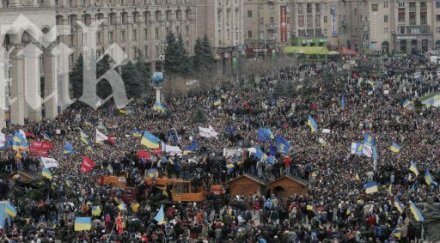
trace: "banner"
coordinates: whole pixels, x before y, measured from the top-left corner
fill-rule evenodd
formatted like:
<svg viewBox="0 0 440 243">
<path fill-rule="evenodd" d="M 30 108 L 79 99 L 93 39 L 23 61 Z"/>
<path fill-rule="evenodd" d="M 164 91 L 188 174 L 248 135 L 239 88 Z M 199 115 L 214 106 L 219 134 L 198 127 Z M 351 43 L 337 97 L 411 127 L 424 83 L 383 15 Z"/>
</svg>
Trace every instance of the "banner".
<svg viewBox="0 0 440 243">
<path fill-rule="evenodd" d="M 90 172 L 92 169 L 93 171 L 93 169 L 95 165 L 94 161 L 87 157 L 83 157 L 83 161 L 81 165 L 81 172 L 86 173 L 86 172 Z"/>
<path fill-rule="evenodd" d="M 286 43 L 288 39 L 287 24 L 287 11 L 286 6 L 280 6 L 280 40 L 282 43 Z"/>
<path fill-rule="evenodd" d="M 199 131 L 199 135 L 202 137 L 209 138 L 217 138 L 218 133 L 210 126 L 209 127 L 209 128 L 198 127 Z"/>
<path fill-rule="evenodd" d="M 44 168 L 51 168 L 58 167 L 58 165 L 59 165 L 57 160 L 53 159 L 54 158 L 41 157 L 40 159 L 43 164 Z"/>
<path fill-rule="evenodd" d="M 29 151 L 31 156 L 43 157 L 47 157 L 48 156 L 48 152 L 53 148 L 53 144 L 51 142 L 47 141 L 34 141 L 33 143 L 32 141 L 29 147 Z"/>
</svg>

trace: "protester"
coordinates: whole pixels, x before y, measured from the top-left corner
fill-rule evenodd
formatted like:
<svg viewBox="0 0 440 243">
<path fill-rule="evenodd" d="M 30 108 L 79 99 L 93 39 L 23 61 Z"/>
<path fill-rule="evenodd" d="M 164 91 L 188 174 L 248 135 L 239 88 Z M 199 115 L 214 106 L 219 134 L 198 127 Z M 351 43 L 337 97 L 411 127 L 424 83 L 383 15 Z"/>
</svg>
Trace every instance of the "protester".
<svg viewBox="0 0 440 243">
<path fill-rule="evenodd" d="M 406 100 L 415 100 L 425 94 L 439 91 L 439 79 L 428 70 L 433 68 L 430 64 L 415 57 L 404 59 L 389 59 L 371 69 L 346 72 L 340 70 L 341 62 L 316 66 L 308 65 L 281 69 L 269 74 L 261 73 L 253 77 L 243 77 L 239 84 L 231 83 L 207 94 L 199 92 L 182 97 L 169 97 L 165 103 L 166 113 L 155 112 L 142 102 L 131 104 L 122 112 L 110 105 L 94 110 L 78 103 L 63 111 L 55 120 L 8 127 L 1 132 L 10 136 L 20 129 L 40 140 L 50 141 L 54 145 L 48 155 L 60 164 L 48 170 L 53 177 L 37 189 L 4 181 L 0 193 L 17 209 L 17 216 L 5 221 L 1 234 L 2 240 L 33 242 L 59 240 L 64 241 L 181 242 L 393 242 L 420 239 L 422 230 L 410 210 L 409 202 L 415 202 L 420 209 L 423 202 L 440 202 L 438 185 L 425 183 L 425 169 L 431 173 L 434 182 L 438 182 L 440 173 L 440 123 L 440 114 L 436 108 L 418 107 L 407 109 L 401 104 Z M 307 195 L 293 195 L 286 199 L 271 193 L 243 195 L 235 197 L 209 197 L 204 201 L 196 203 L 173 202 L 168 191 L 158 191 L 144 181 L 153 173 L 155 178 L 167 176 L 191 181 L 193 187 L 208 191 L 212 185 L 220 184 L 226 187 L 228 181 L 242 174 L 249 174 L 265 182 L 287 175 L 307 180 L 310 185 Z M 41 160 L 28 152 L 18 153 L 8 146 L 1 151 L 1 170 L 5 176 L 21 168 L 35 174 L 42 174 Z M 125 175 L 128 186 L 136 188 L 138 193 L 134 200 L 126 200 L 124 190 L 100 185 L 97 179 L 103 175 Z M 146 130 L 170 146 L 177 146 L 184 152 L 175 154 L 147 149 L 138 136 Z M 352 153 L 350 147 L 353 142 L 364 141 L 367 133 L 374 139 L 374 156 Z M 252 152 L 231 156 L 224 155 L 224 148 L 258 148 L 264 155 Z M 91 217 L 91 230 L 74 231 L 77 217 Z M 96 143 L 95 136 L 97 128 L 104 136 L 115 138 L 113 142 Z M 378 192 L 367 193 L 363 184 L 374 180 L 378 185 Z M 260 139 L 259 128 L 268 128 L 272 134 L 265 142 Z M 419 78 L 414 78 L 417 66 L 423 64 L 426 69 Z M 198 127 L 207 128 L 209 138 L 200 136 Z M 410 168 L 410 161 L 417 162 L 418 176 Z M 396 196 L 404 206 L 403 211 L 395 206 Z M 389 149 L 393 143 L 401 147 L 397 153 Z M 138 150 L 147 150 L 148 156 L 139 156 Z M 66 143 L 72 144 L 71 150 L 65 154 Z M 84 165 L 85 156 L 95 165 Z M 89 137 L 81 140 L 81 132 Z"/>
</svg>

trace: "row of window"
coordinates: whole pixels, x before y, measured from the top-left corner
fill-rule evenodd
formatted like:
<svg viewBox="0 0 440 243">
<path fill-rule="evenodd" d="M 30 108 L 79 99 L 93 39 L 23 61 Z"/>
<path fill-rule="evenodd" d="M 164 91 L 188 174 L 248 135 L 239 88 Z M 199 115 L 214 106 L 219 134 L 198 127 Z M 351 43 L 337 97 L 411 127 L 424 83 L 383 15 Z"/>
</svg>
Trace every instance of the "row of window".
<svg viewBox="0 0 440 243">
<path fill-rule="evenodd" d="M 141 23 L 140 13 L 136 11 L 132 12 L 130 17 L 129 12 L 123 12 L 119 14 L 115 13 L 109 13 L 107 17 L 109 24 L 118 24 L 118 18 L 120 18 L 120 24 L 137 23 Z M 75 27 L 78 19 L 77 15 L 73 14 L 68 16 L 68 24 Z M 92 14 L 83 14 L 82 17 L 82 21 L 87 25 L 91 24 L 92 20 Z M 162 21 L 162 11 L 158 10 L 154 12 L 154 16 L 155 16 L 154 20 L 158 22 Z M 165 21 L 171 21 L 173 18 L 173 13 L 170 9 L 165 12 Z M 176 21 L 183 21 L 183 14 L 181 10 L 175 10 Z M 145 11 L 143 15 L 145 23 L 148 21 L 152 20 L 150 11 Z M 56 16 L 56 25 L 60 25 L 64 24 L 64 16 L 60 15 Z M 106 16 L 102 13 L 98 13 L 94 15 L 96 20 L 104 20 Z M 185 19 L 190 21 L 191 17 L 191 9 L 186 9 L 185 12 Z"/>
<path fill-rule="evenodd" d="M 148 5 L 187 5 L 191 3 L 191 0 L 106 0 L 108 1 L 102 0 L 95 0 L 93 3 L 93 0 L 68 0 L 68 6 L 70 7 L 87 6 L 95 5 L 93 6 L 100 6 L 104 5 L 104 2 L 109 2 L 107 3 L 111 6 L 121 5 L 123 6 L 127 5 L 131 6 Z M 63 1 L 61 0 L 55 0 L 55 5 L 58 6 L 62 6 Z M 44 0 L 38 0 L 40 1 L 40 5 L 42 5 L 43 1 Z"/>
</svg>

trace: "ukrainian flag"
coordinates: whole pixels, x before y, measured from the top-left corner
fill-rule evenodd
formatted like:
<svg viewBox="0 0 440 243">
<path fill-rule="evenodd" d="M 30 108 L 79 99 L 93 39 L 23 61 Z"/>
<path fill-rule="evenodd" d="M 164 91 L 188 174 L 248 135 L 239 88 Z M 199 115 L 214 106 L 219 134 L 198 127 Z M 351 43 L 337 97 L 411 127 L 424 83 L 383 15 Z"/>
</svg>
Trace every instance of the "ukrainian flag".
<svg viewBox="0 0 440 243">
<path fill-rule="evenodd" d="M 159 225 L 161 225 L 165 223 L 164 210 L 163 205 L 161 205 L 161 207 L 159 211 L 156 215 L 154 219 L 157 223 Z"/>
<path fill-rule="evenodd" d="M 50 180 L 52 180 L 52 175 L 49 170 L 50 169 L 44 168 L 43 168 L 42 172 L 42 176 Z"/>
<path fill-rule="evenodd" d="M 400 213 L 403 213 L 404 207 L 404 206 L 401 202 L 397 196 L 395 197 L 394 198 L 394 205 Z"/>
<path fill-rule="evenodd" d="M 44 132 L 43 134 L 43 138 L 47 140 L 51 140 L 51 138 L 47 132 Z"/>
<path fill-rule="evenodd" d="M 232 173 L 233 172 L 235 167 L 233 163 L 230 163 L 225 166 L 228 168 L 228 173 Z"/>
<path fill-rule="evenodd" d="M 64 154 L 70 154 L 75 152 L 72 144 L 68 142 L 66 142 L 64 146 Z"/>
<path fill-rule="evenodd" d="M 410 209 L 413 215 L 416 220 L 416 221 L 421 222 L 425 221 L 424 220 L 424 218 L 419 209 L 418 209 L 414 203 L 415 202 L 410 201 Z"/>
<path fill-rule="evenodd" d="M 101 210 L 99 206 L 94 206 L 93 208 L 92 206 L 92 210 L 91 212 L 93 216 L 100 216 L 101 212 Z"/>
<path fill-rule="evenodd" d="M 370 134 L 366 133 L 365 132 L 364 139 L 364 144 L 373 145 L 374 145 L 375 142 L 374 139 Z"/>
<path fill-rule="evenodd" d="M 91 217 L 76 217 L 74 226 L 74 230 L 77 231 L 90 230 L 92 226 L 91 223 Z"/>
<path fill-rule="evenodd" d="M 154 111 L 164 113 L 165 111 L 165 107 L 160 103 L 162 102 L 156 101 L 153 107 L 153 109 Z"/>
<path fill-rule="evenodd" d="M 399 145 L 393 142 L 394 143 L 390 146 L 390 150 L 395 153 L 399 153 L 401 148 L 400 147 Z"/>
<path fill-rule="evenodd" d="M 15 131 L 13 138 L 13 150 L 19 151 L 21 150 L 25 150 L 29 149 L 29 145 L 27 141 L 25 133 L 21 130 L 17 131 Z"/>
<path fill-rule="evenodd" d="M 364 187 L 365 189 L 367 194 L 371 194 L 377 192 L 378 192 L 378 187 L 376 182 L 375 181 L 371 181 L 366 183 L 365 182 Z"/>
<path fill-rule="evenodd" d="M 136 127 L 134 130 L 133 128 L 132 135 L 134 137 L 142 137 L 142 131 L 141 130 L 137 130 Z"/>
<path fill-rule="evenodd" d="M 426 169 L 424 179 L 425 177 L 425 180 L 426 184 L 430 186 L 431 184 L 436 185 L 437 185 L 437 181 L 436 183 L 433 178 L 428 169 Z"/>
<path fill-rule="evenodd" d="M 317 129 L 318 127 L 316 121 L 309 115 L 308 114 L 308 119 L 307 124 L 310 128 L 312 133 L 314 133 Z"/>
<path fill-rule="evenodd" d="M 221 103 L 221 99 L 219 99 L 214 102 L 214 106 L 220 106 L 222 102 Z"/>
<path fill-rule="evenodd" d="M 159 141 L 160 143 L 160 139 L 155 136 L 147 131 L 144 131 L 144 133 L 141 140 L 141 144 L 151 149 L 158 149 L 160 146 Z"/>
<path fill-rule="evenodd" d="M 17 211 L 14 206 L 12 206 L 10 202 L 8 202 L 5 207 L 5 210 L 6 214 L 13 218 L 16 217 L 17 213 Z"/>
<path fill-rule="evenodd" d="M 86 135 L 80 128 L 80 139 L 85 145 L 90 146 L 91 146 L 91 141 L 89 139 L 88 135 Z"/>
<path fill-rule="evenodd" d="M 127 211 L 127 208 L 125 203 L 122 202 L 118 205 L 118 209 L 122 211 Z"/>
<path fill-rule="evenodd" d="M 419 170 L 418 172 L 417 166 L 415 162 L 410 162 L 410 166 L 409 170 L 415 174 L 415 176 L 418 176 L 419 174 Z"/>
</svg>

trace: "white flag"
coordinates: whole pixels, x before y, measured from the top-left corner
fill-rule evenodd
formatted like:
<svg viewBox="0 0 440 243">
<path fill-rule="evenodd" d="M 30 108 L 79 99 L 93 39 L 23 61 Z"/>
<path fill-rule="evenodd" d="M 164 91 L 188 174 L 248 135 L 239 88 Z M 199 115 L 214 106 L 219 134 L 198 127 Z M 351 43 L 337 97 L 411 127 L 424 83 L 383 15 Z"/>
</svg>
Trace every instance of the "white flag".
<svg viewBox="0 0 440 243">
<path fill-rule="evenodd" d="M 178 155 L 182 154 L 182 150 L 177 146 L 172 146 L 162 143 L 162 151 L 171 155 Z"/>
<path fill-rule="evenodd" d="M 199 131 L 199 135 L 202 137 L 209 138 L 217 138 L 218 134 L 212 127 L 213 126 L 209 126 L 209 128 L 198 127 Z"/>
<path fill-rule="evenodd" d="M 42 157 L 40 157 L 41 162 L 42 162 L 44 167 L 47 168 L 59 167 L 57 166 L 59 165 L 58 161 L 52 158 Z"/>
<path fill-rule="evenodd" d="M 1 131 L 0 134 L 0 148 L 3 148 L 5 146 L 6 142 L 6 138 L 5 133 L 4 135 Z"/>
<path fill-rule="evenodd" d="M 96 143 L 102 143 L 104 141 L 108 140 L 108 136 L 107 136 L 99 131 L 100 130 L 96 129 Z"/>
</svg>

